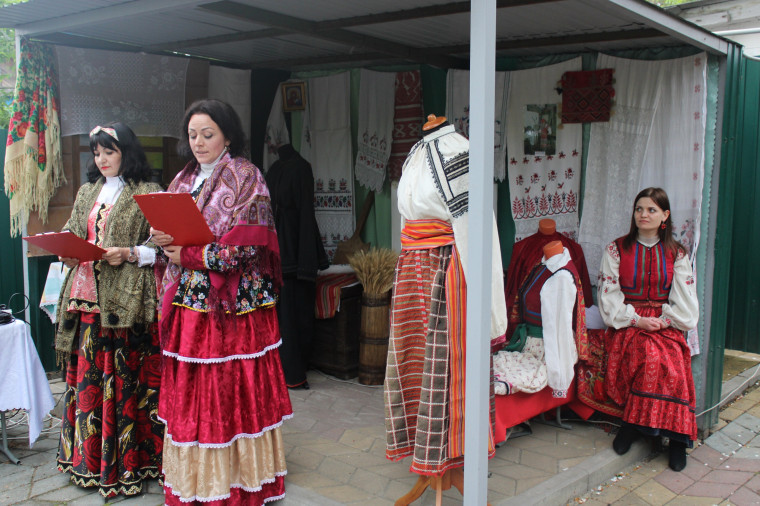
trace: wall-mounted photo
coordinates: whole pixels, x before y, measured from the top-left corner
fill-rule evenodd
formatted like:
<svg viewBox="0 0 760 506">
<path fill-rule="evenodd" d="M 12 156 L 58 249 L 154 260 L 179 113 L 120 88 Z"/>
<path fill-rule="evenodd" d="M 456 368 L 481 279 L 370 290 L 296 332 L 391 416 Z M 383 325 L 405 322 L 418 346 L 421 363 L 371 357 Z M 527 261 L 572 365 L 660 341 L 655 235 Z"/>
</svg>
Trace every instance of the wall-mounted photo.
<svg viewBox="0 0 760 506">
<path fill-rule="evenodd" d="M 298 82 L 296 83 L 283 83 L 282 87 L 283 107 L 285 112 L 304 110 L 306 105 L 305 84 L 304 82 Z"/>
<path fill-rule="evenodd" d="M 557 109 L 557 104 L 530 104 L 526 106 L 524 118 L 524 154 L 529 155 L 544 156 L 556 154 Z"/>
</svg>

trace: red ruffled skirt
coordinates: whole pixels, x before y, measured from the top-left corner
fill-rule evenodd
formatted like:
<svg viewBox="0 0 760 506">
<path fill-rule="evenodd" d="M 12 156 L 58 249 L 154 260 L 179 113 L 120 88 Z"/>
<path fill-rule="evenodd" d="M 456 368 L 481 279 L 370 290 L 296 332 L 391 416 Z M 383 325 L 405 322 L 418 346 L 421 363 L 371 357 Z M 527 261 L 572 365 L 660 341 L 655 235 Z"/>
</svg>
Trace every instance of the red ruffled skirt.
<svg viewBox="0 0 760 506">
<path fill-rule="evenodd" d="M 166 500 L 168 504 L 181 500 L 183 504 L 196 501 L 203 504 L 220 501 L 226 504 L 259 504 L 280 498 L 284 493 L 283 477 L 286 473 L 280 427 L 284 419 L 292 417 L 292 409 L 277 348 L 280 340 L 275 307 L 262 308 L 240 316 L 222 316 L 176 307 L 167 317 L 166 335 L 162 336 L 163 353 L 162 368 L 162 395 L 159 401 L 158 415 L 167 424 L 164 444 Z"/>
<path fill-rule="evenodd" d="M 606 382 L 607 393 L 612 400 L 624 408 L 622 420 L 632 424 L 684 434 L 692 440 L 696 440 L 697 430 L 695 414 L 695 389 L 691 369 L 691 355 L 683 332 L 671 327 L 653 333 L 636 327 L 628 327 L 616 330 L 611 328 L 606 332 L 608 356 Z M 636 312 L 643 317 L 660 317 L 661 307 L 639 307 Z"/>
</svg>

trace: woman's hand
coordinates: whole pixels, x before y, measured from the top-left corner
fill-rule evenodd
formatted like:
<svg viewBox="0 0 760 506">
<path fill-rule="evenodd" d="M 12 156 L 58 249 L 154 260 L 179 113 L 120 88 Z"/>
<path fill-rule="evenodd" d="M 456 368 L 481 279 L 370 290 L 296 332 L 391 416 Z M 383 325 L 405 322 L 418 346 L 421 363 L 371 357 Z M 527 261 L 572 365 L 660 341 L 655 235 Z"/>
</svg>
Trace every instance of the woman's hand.
<svg viewBox="0 0 760 506">
<path fill-rule="evenodd" d="M 78 259 L 74 258 L 64 257 L 60 257 L 59 255 L 59 261 L 63 262 L 68 268 L 72 268 L 78 265 L 79 261 Z"/>
<path fill-rule="evenodd" d="M 106 261 L 112 266 L 117 266 L 121 265 L 125 261 L 129 254 L 129 248 L 109 247 L 104 254 L 102 258 Z"/>
<path fill-rule="evenodd" d="M 182 246 L 169 246 L 164 248 L 164 253 L 171 262 L 181 267 L 181 258 L 180 253 L 181 255 Z"/>
<path fill-rule="evenodd" d="M 652 317 L 640 317 L 635 326 L 644 330 L 649 331 L 657 331 L 667 326 L 664 322 L 658 318 Z"/>
<path fill-rule="evenodd" d="M 158 246 L 164 248 L 172 244 L 174 239 L 173 236 L 167 234 L 162 231 L 154 229 L 152 226 L 150 229 L 150 233 L 152 237 L 151 241 Z"/>
</svg>

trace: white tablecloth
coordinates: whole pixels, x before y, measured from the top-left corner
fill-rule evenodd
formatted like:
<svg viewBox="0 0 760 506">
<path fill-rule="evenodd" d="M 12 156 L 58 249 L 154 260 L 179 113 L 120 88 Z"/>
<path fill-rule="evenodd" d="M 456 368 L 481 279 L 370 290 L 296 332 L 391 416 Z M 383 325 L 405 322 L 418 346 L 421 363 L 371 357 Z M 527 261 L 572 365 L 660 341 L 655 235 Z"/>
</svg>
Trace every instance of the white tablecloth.
<svg viewBox="0 0 760 506">
<path fill-rule="evenodd" d="M 28 412 L 29 436 L 29 442 L 30 448 L 38 437 L 42 428 L 43 419 L 54 406 L 54 401 L 49 384 L 35 347 L 28 324 L 17 319 L 12 323 L 0 326 L 0 411 L 23 409 Z"/>
</svg>

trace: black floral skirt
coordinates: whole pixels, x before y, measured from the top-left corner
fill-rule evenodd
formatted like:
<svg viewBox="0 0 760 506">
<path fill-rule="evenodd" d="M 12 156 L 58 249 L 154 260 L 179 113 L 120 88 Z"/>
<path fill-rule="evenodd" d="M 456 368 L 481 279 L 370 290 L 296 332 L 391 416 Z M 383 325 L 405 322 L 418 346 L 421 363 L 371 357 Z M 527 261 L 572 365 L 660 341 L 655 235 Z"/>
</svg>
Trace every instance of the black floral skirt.
<svg viewBox="0 0 760 506">
<path fill-rule="evenodd" d="M 71 355 L 67 368 L 64 413 L 57 462 L 59 471 L 70 473 L 73 482 L 84 487 L 97 487 L 105 498 L 119 494 L 132 495 L 141 493 L 143 480 L 160 477 L 164 427 L 157 417 L 160 376 L 160 351 L 156 325 L 151 326 L 143 335 L 124 329 L 101 329 L 99 314 L 83 312 L 81 316 L 77 351 Z"/>
</svg>

